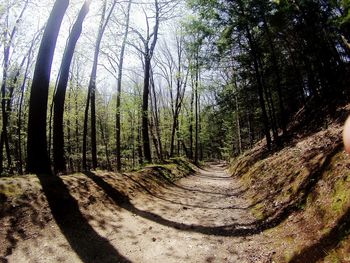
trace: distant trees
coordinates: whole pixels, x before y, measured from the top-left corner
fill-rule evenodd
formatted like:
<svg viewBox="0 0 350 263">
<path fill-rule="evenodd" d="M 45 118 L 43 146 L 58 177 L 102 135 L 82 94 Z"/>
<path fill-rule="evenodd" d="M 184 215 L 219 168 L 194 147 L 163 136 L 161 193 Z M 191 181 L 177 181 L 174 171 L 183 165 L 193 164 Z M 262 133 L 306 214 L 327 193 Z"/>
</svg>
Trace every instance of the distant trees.
<svg viewBox="0 0 350 263">
<path fill-rule="evenodd" d="M 87 143 L 88 121 L 88 113 L 90 107 L 91 109 L 91 128 L 91 146 L 92 164 L 92 168 L 96 169 L 98 165 L 97 157 L 96 124 L 96 79 L 98 62 L 101 42 L 106 28 L 114 9 L 117 2 L 113 1 L 109 11 L 107 11 L 107 0 L 105 0 L 102 7 L 102 13 L 96 40 L 95 45 L 92 69 L 91 71 L 89 84 L 88 89 L 87 103 L 86 103 L 84 119 L 83 142 L 83 169 L 85 170 L 88 168 L 86 155 L 87 153 Z"/>
<path fill-rule="evenodd" d="M 145 160 L 149 163 L 152 162 L 151 147 L 149 135 L 149 110 L 150 88 L 150 83 L 153 78 L 151 68 L 152 68 L 151 64 L 152 60 L 155 50 L 158 39 L 159 28 L 161 22 L 170 19 L 178 3 L 171 1 L 162 1 L 154 0 L 152 9 L 153 16 L 148 15 L 145 9 L 143 7 L 143 14 L 144 12 L 146 22 L 145 35 L 144 35 L 138 30 L 132 30 L 138 37 L 141 42 L 141 46 L 131 44 L 142 56 L 142 60 L 144 73 L 143 82 L 144 80 L 143 87 L 142 112 L 142 130 L 143 152 Z M 154 22 L 153 23 L 153 27 L 150 26 L 150 21 Z M 159 155 L 160 159 L 163 158 Z"/>
<path fill-rule="evenodd" d="M 10 109 L 11 109 L 11 102 L 13 95 L 14 90 L 14 86 L 18 79 L 18 75 L 25 62 L 26 58 L 23 58 L 22 62 L 17 70 L 13 79 L 9 79 L 10 55 L 10 51 L 14 44 L 14 39 L 17 33 L 19 25 L 26 10 L 28 6 L 28 0 L 25 0 L 19 14 L 15 21 L 15 22 L 11 29 L 9 22 L 10 18 L 10 10 L 11 8 L 9 2 L 5 8 L 5 22 L 2 33 L 3 37 L 3 70 L 2 74 L 1 95 L 2 126 L 0 141 L 0 175 L 3 171 L 3 149 L 5 144 L 5 149 L 7 158 L 8 168 L 11 174 L 12 170 L 12 160 L 10 150 L 8 129 Z"/>
<path fill-rule="evenodd" d="M 143 60 L 144 76 L 143 89 L 142 112 L 142 134 L 144 157 L 147 163 L 152 162 L 151 148 L 149 136 L 149 102 L 151 71 L 151 62 L 154 52 L 158 38 L 158 34 L 160 19 L 160 8 L 158 0 L 154 0 L 154 24 L 152 32 L 149 24 L 150 18 L 143 9 L 145 15 L 146 23 L 146 36 L 143 36 L 139 31 L 135 30 L 134 31 L 138 36 L 142 43 L 142 48 L 134 46 L 142 55 Z"/>
<path fill-rule="evenodd" d="M 176 34 L 173 39 L 174 47 L 170 46 L 166 43 L 163 45 L 160 58 L 157 59 L 157 64 L 161 72 L 161 74 L 165 79 L 169 90 L 172 119 L 170 146 L 169 154 L 172 158 L 175 154 L 175 139 L 177 139 L 178 150 L 177 155 L 179 154 L 179 145 L 184 142 L 182 137 L 180 136 L 179 117 L 181 109 L 182 108 L 190 69 L 188 62 L 188 58 L 186 55 L 184 33 L 180 30 L 175 30 Z"/>
</svg>

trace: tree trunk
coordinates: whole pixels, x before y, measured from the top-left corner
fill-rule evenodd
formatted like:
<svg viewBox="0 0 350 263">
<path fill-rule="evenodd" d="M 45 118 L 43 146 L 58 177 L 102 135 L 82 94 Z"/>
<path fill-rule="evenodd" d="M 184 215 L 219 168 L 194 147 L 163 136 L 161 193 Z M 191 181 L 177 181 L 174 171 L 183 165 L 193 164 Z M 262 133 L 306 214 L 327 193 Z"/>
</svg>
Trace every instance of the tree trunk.
<svg viewBox="0 0 350 263">
<path fill-rule="evenodd" d="M 262 111 L 262 116 L 264 128 L 265 138 L 266 136 L 267 147 L 270 151 L 271 147 L 271 137 L 270 133 L 269 122 L 267 113 L 264 98 L 264 86 L 262 82 L 262 76 L 260 71 L 259 64 L 258 56 L 254 40 L 249 26 L 248 21 L 247 21 L 245 25 L 246 36 L 248 40 L 248 43 L 250 48 L 255 74 L 256 79 L 257 83 L 257 87 L 259 99 L 259 103 Z M 242 0 L 239 0 L 238 3 L 242 17 L 246 18 L 244 6 Z"/>
<path fill-rule="evenodd" d="M 142 143 L 142 125 L 140 125 L 140 121 L 139 120 L 139 125 L 137 131 L 137 148 L 139 160 L 139 164 L 141 165 L 143 164 L 143 160 Z"/>
<path fill-rule="evenodd" d="M 102 139 L 105 149 L 105 153 L 107 164 L 107 170 L 111 171 L 112 169 L 112 168 L 109 155 L 108 142 L 108 137 L 103 126 L 102 119 L 100 121 L 100 128 Z"/>
<path fill-rule="evenodd" d="M 71 173 L 72 169 L 72 163 L 71 159 L 72 153 L 71 134 L 71 127 L 70 118 L 68 117 L 66 126 L 67 128 L 67 146 L 68 164 L 68 169 Z M 68 103 L 67 103 L 65 111 L 66 111 L 68 116 L 70 116 L 71 116 L 71 88 L 68 94 Z M 72 79 L 70 79 L 70 83 L 72 84 Z M 66 172 L 66 170 L 63 171 Z"/>
<path fill-rule="evenodd" d="M 23 106 L 24 94 L 26 84 L 29 72 L 30 65 L 31 61 L 31 55 L 36 41 L 40 34 L 38 34 L 34 36 L 29 49 L 27 59 L 26 67 L 22 84 L 21 85 L 20 91 L 19 106 L 17 117 L 17 129 L 18 143 L 17 147 L 18 165 L 17 171 L 18 169 L 19 174 L 23 174 L 23 167 L 22 146 L 22 134 L 21 136 L 22 130 L 22 110 Z"/>
<path fill-rule="evenodd" d="M 144 85 L 143 89 L 142 112 L 142 129 L 143 145 L 144 155 L 146 162 L 151 163 L 152 161 L 150 141 L 149 137 L 148 116 L 148 106 L 149 94 L 150 78 L 151 62 L 157 41 L 158 36 L 159 24 L 159 7 L 158 2 L 159 1 L 155 0 L 155 6 L 156 10 L 155 19 L 155 23 L 153 33 L 147 35 L 147 40 L 144 40 L 145 49 L 144 52 Z M 152 44 L 149 46 L 149 42 L 153 36 Z"/>
<path fill-rule="evenodd" d="M 158 132 L 157 132 L 159 127 L 157 127 L 159 124 L 156 117 L 157 116 L 156 100 L 155 93 L 154 93 L 152 92 L 150 95 L 151 110 L 150 125 L 150 130 L 151 136 L 156 152 L 158 160 L 159 161 L 163 160 L 162 159 L 161 149 L 161 145 L 159 145 L 160 140 L 158 136 Z M 151 87 L 151 91 L 154 91 L 154 89 L 153 80 L 152 82 L 153 77 L 151 77 L 151 83 L 152 81 Z M 152 93 L 153 93 L 153 96 L 152 97 Z"/>
<path fill-rule="evenodd" d="M 189 153 L 190 159 L 194 161 L 193 146 L 193 127 L 194 111 L 193 113 L 194 105 L 194 87 L 193 78 L 192 80 L 192 90 L 191 95 L 190 110 L 189 127 L 189 134 L 190 144 Z M 191 77 L 192 79 L 193 77 L 193 76 Z"/>
<path fill-rule="evenodd" d="M 143 92 L 142 109 L 142 132 L 143 144 L 144 156 L 147 163 L 151 163 L 152 161 L 150 145 L 149 134 L 148 125 L 149 127 L 148 112 L 149 92 L 150 70 L 150 60 L 147 56 L 145 59 L 144 86 Z"/>
<path fill-rule="evenodd" d="M 161 133 L 159 115 L 157 98 L 155 90 L 155 85 L 153 77 L 153 73 L 151 70 L 151 80 L 150 78 L 151 84 L 151 93 L 152 91 L 151 98 L 153 93 L 153 104 L 154 122 L 156 134 L 157 143 L 159 148 L 159 156 L 160 161 L 163 161 L 163 149 L 161 137 Z"/>
<path fill-rule="evenodd" d="M 170 149 L 170 157 L 173 157 L 174 155 L 174 146 L 176 130 L 177 121 L 177 117 L 176 113 L 173 114 L 172 127 L 171 132 Z"/>
<path fill-rule="evenodd" d="M 122 77 L 124 56 L 127 39 L 129 30 L 129 23 L 131 4 L 131 0 L 129 0 L 128 5 L 126 20 L 124 36 L 121 48 L 119 60 L 118 71 L 117 91 L 116 112 L 116 149 L 117 153 L 116 160 L 117 171 L 121 171 L 122 167 L 121 162 L 121 115 L 120 113 L 121 95 Z"/>
<path fill-rule="evenodd" d="M 240 118 L 239 109 L 238 98 L 238 94 L 236 94 L 235 98 L 236 114 L 236 122 L 237 130 L 238 146 L 239 154 L 242 154 L 242 146 L 241 131 Z"/>
<path fill-rule="evenodd" d="M 197 166 L 199 163 L 199 111 L 199 98 L 198 94 L 199 82 L 199 64 L 198 51 L 197 49 L 196 60 L 196 66 L 195 71 L 196 69 L 195 76 L 195 93 L 194 97 L 195 101 L 195 146 L 194 161 Z"/>
<path fill-rule="evenodd" d="M 106 11 L 107 1 L 104 1 L 103 8 L 98 33 L 95 45 L 94 56 L 93 64 L 89 82 L 87 103 L 86 105 L 84 122 L 83 141 L 83 169 L 87 169 L 86 157 L 87 143 L 87 128 L 88 118 L 89 102 L 90 100 L 91 106 L 91 144 L 92 164 L 92 168 L 96 169 L 98 165 L 97 156 L 96 126 L 96 80 L 98 61 L 99 54 L 100 50 L 100 46 L 104 32 L 109 21 L 115 6 L 117 2 L 115 0 L 111 7 L 107 16 L 105 16 Z"/>
<path fill-rule="evenodd" d="M 87 95 L 87 99 L 85 107 L 84 115 L 83 132 L 83 138 L 82 155 L 83 153 L 82 162 L 82 167 L 84 171 L 88 170 L 87 159 L 87 142 L 88 124 L 89 109 L 90 101 L 90 95 L 91 91 L 89 88 Z"/>
<path fill-rule="evenodd" d="M 28 134 L 27 157 L 28 157 L 27 170 L 30 173 L 51 173 L 50 162 L 47 150 L 46 125 L 48 93 L 52 61 L 58 35 L 62 20 L 69 3 L 69 0 L 57 0 L 54 6 L 47 23 L 41 43 L 34 73 L 30 96 L 29 107 Z"/>
<path fill-rule="evenodd" d="M 130 119 L 131 127 L 131 132 L 132 148 L 132 169 L 136 168 L 135 167 L 135 122 L 134 120 L 135 114 L 132 113 L 130 117 L 131 121 Z"/>
<path fill-rule="evenodd" d="M 55 173 L 62 172 L 66 172 L 66 162 L 64 156 L 64 138 L 63 123 L 64 107 L 65 99 L 70 67 L 76 44 L 81 34 L 82 30 L 82 25 L 85 18 L 89 10 L 90 0 L 86 0 L 81 9 L 78 16 L 76 21 L 69 36 L 69 40 L 63 57 L 60 70 L 60 74 L 56 91 L 53 101 L 54 105 L 53 136 L 53 146 L 54 168 Z"/>
<path fill-rule="evenodd" d="M 158 160 L 159 162 L 160 158 L 160 154 L 158 142 L 157 138 L 155 134 L 155 129 L 154 118 L 151 117 L 150 122 L 150 134 L 153 142 L 154 148 L 156 152 Z"/>
<path fill-rule="evenodd" d="M 80 150 L 80 146 L 79 133 L 80 135 L 79 128 L 79 118 L 78 97 L 78 84 L 77 86 L 77 90 L 75 96 L 74 95 L 75 102 L 74 106 L 75 110 L 75 145 L 75 151 L 77 157 L 81 152 Z M 76 164 L 76 170 L 79 171 L 80 171 L 81 167 L 81 163 L 79 160 Z M 77 80 L 79 79 L 77 75 Z"/>
</svg>

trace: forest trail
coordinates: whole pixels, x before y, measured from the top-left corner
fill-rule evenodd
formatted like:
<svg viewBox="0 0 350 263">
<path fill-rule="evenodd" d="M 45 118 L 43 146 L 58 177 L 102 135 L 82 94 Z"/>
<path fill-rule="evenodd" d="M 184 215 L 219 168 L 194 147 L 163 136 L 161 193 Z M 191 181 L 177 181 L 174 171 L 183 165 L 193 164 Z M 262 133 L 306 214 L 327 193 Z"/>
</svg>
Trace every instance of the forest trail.
<svg viewBox="0 0 350 263">
<path fill-rule="evenodd" d="M 198 171 L 195 175 L 181 179 L 173 184 L 165 186 L 155 192 L 139 193 L 131 199 L 123 199 L 119 192 L 97 176 L 91 175 L 93 180 L 105 193 L 108 197 L 106 202 L 97 202 L 99 206 L 85 210 L 80 207 L 78 212 L 70 211 L 69 218 L 56 218 L 45 225 L 43 229 L 35 231 L 25 240 L 17 243 L 12 252 L 4 261 L 15 262 L 163 262 L 269 262 L 269 254 L 262 251 L 263 245 L 268 238 L 262 233 L 249 230 L 255 220 L 249 211 L 249 203 L 241 197 L 244 191 L 238 180 L 229 176 L 225 170 L 225 166 L 221 163 L 216 163 Z"/>
</svg>

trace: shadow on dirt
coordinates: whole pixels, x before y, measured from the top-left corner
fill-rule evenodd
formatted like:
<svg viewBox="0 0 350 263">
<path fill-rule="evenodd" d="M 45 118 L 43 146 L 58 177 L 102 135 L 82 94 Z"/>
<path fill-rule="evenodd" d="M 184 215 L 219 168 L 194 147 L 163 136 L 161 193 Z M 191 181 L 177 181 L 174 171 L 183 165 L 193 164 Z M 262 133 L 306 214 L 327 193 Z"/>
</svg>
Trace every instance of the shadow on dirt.
<svg viewBox="0 0 350 263">
<path fill-rule="evenodd" d="M 260 233 L 262 231 L 271 227 L 271 224 L 275 225 L 279 223 L 279 221 L 275 222 L 269 222 L 267 225 L 259 221 L 249 224 L 233 224 L 221 226 L 214 227 L 210 227 L 201 225 L 187 224 L 175 222 L 164 218 L 161 216 L 152 212 L 141 210 L 137 208 L 133 205 L 128 197 L 120 192 L 100 177 L 95 174 L 91 172 L 85 172 L 84 174 L 91 179 L 113 200 L 115 204 L 124 209 L 132 213 L 141 217 L 165 226 L 177 229 L 184 231 L 201 233 L 202 234 L 220 236 L 249 236 Z"/>
<path fill-rule="evenodd" d="M 100 262 L 131 262 L 120 254 L 109 242 L 106 238 L 102 237 L 94 230 L 80 211 L 78 203 L 70 194 L 66 186 L 58 176 L 38 175 L 41 185 L 46 196 L 53 216 L 57 224 L 72 248 L 77 254 L 83 262 L 87 263 Z"/>
<path fill-rule="evenodd" d="M 148 194 L 160 200 L 174 204 L 182 205 L 183 206 L 197 208 L 213 210 L 223 210 L 230 209 L 245 210 L 250 207 L 240 207 L 236 206 L 220 207 L 211 207 L 200 205 L 194 205 L 186 203 L 187 204 L 183 203 L 166 198 L 156 193 L 155 193 L 149 189 L 141 183 L 135 180 L 130 176 L 128 174 L 124 174 L 122 175 L 126 177 L 132 181 L 142 189 Z M 211 195 L 219 195 L 225 197 L 239 196 L 245 192 L 246 191 L 242 190 L 233 194 L 225 194 L 206 191 L 205 193 L 207 193 Z M 204 192 L 196 189 L 192 189 L 181 187 L 174 183 L 168 183 L 171 185 L 175 188 L 177 188 L 188 191 L 194 193 L 199 192 L 197 193 L 202 193 Z M 237 189 L 232 189 L 235 190 L 239 190 Z"/>
</svg>

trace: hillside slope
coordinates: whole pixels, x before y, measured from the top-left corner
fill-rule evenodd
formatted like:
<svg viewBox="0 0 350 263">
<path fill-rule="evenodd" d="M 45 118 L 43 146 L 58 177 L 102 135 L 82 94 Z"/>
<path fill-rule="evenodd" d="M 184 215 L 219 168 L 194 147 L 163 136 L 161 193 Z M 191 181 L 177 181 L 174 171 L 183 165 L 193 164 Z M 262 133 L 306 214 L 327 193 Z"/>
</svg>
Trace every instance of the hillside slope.
<svg viewBox="0 0 350 263">
<path fill-rule="evenodd" d="M 244 196 L 252 202 L 250 209 L 258 219 L 256 225 L 274 241 L 268 245 L 274 254 L 272 258 L 274 262 L 350 262 L 350 239 L 347 235 L 350 231 L 350 157 L 344 152 L 341 138 L 342 126 L 336 123 L 331 123 L 328 128 L 296 140 L 288 146 L 271 154 L 266 153 L 261 144 L 245 154 L 231 162 L 230 173 L 235 177 L 239 178 L 248 190 Z"/>
</svg>

